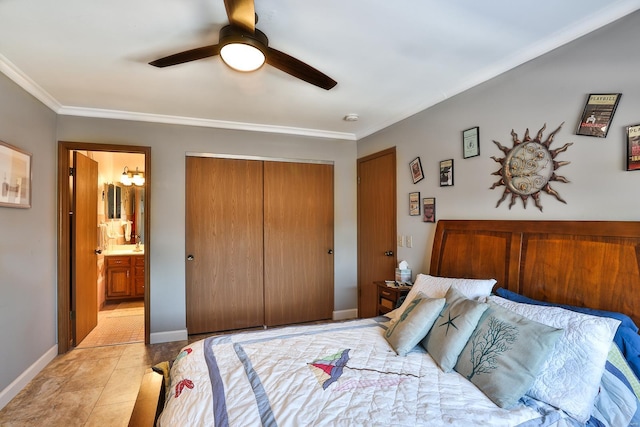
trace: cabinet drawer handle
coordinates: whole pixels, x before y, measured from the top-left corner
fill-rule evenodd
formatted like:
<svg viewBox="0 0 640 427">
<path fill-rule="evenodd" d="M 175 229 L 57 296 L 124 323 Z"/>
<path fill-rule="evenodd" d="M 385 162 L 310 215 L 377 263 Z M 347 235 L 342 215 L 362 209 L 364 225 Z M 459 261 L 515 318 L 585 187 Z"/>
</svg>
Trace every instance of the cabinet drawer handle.
<svg viewBox="0 0 640 427">
<path fill-rule="evenodd" d="M 381 294 L 383 296 L 391 296 L 391 292 L 386 291 L 382 291 Z"/>
</svg>

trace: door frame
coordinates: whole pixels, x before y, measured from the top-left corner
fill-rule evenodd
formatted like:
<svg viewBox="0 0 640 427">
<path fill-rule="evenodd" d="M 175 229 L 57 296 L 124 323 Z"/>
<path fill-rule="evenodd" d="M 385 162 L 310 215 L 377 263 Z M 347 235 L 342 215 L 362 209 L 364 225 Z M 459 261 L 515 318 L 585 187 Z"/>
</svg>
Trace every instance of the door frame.
<svg viewBox="0 0 640 427">
<path fill-rule="evenodd" d="M 149 344 L 150 340 L 150 248 L 151 234 L 150 230 L 151 170 L 151 147 L 143 146 L 108 144 L 97 143 L 58 141 L 58 164 L 57 193 L 58 197 L 57 216 L 58 229 L 57 242 L 57 310 L 58 354 L 63 354 L 71 349 L 70 317 L 71 305 L 71 246 L 70 242 L 71 224 L 69 209 L 71 205 L 71 190 L 69 181 L 70 153 L 77 150 L 84 151 L 100 151 L 145 154 L 145 204 L 146 208 L 144 213 L 145 243 L 144 259 L 145 265 L 144 319 L 145 327 L 145 344 Z"/>
</svg>

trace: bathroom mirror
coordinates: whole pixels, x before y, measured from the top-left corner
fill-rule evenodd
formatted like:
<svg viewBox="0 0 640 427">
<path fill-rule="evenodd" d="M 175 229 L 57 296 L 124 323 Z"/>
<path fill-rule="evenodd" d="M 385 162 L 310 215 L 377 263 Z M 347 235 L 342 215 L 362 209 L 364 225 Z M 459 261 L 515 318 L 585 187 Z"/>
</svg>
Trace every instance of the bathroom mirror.
<svg viewBox="0 0 640 427">
<path fill-rule="evenodd" d="M 119 185 L 109 184 L 105 184 L 106 195 L 105 206 L 105 212 L 106 218 L 111 219 L 120 219 L 122 216 L 121 207 L 122 209 L 122 189 Z"/>
</svg>

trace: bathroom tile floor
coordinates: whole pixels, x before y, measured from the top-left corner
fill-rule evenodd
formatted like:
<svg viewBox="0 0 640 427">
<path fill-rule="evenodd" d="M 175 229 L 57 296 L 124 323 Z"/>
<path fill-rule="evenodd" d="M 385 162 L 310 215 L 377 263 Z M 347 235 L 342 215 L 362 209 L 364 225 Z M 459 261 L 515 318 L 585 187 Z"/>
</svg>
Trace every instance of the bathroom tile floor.
<svg viewBox="0 0 640 427">
<path fill-rule="evenodd" d="M 98 324 L 76 348 L 83 348 L 137 342 L 144 342 L 144 301 L 135 301 L 116 303 L 109 303 L 98 312 Z"/>
</svg>

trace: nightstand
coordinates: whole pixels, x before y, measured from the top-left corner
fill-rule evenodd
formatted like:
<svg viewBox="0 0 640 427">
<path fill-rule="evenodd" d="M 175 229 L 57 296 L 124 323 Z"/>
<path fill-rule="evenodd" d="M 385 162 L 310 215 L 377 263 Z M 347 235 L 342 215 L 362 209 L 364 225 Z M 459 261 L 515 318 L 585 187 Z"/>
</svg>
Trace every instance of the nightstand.
<svg viewBox="0 0 640 427">
<path fill-rule="evenodd" d="M 376 281 L 375 283 L 377 287 L 377 298 L 378 314 L 383 315 L 395 309 L 400 298 L 407 295 L 411 288 L 408 286 L 401 286 L 395 287 L 387 286 L 386 282 L 382 281 Z"/>
</svg>

